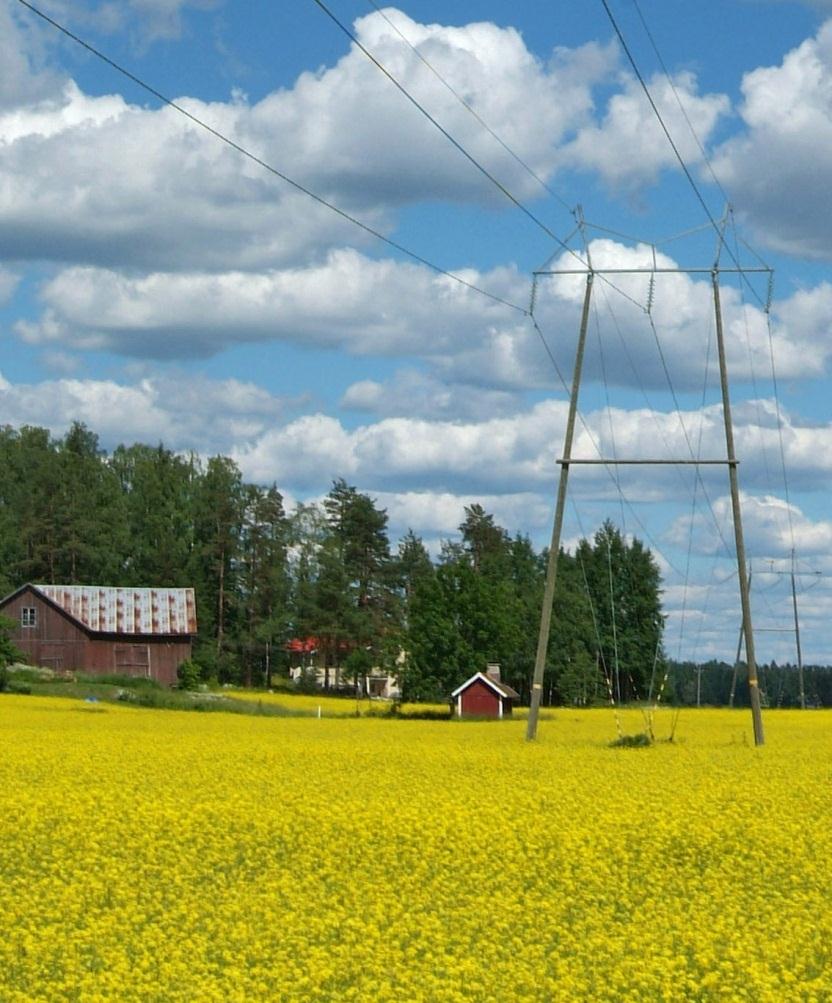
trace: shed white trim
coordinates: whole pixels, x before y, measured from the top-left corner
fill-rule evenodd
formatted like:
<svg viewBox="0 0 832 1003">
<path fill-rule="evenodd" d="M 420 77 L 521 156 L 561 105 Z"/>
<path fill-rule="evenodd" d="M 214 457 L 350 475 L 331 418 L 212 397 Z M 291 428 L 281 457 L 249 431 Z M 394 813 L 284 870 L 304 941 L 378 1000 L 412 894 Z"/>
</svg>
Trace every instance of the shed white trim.
<svg viewBox="0 0 832 1003">
<path fill-rule="evenodd" d="M 482 681 L 497 695 L 502 698 L 506 698 L 507 695 L 500 685 L 480 671 L 479 671 L 459 686 L 451 695 L 452 699 L 456 698 L 478 679 Z"/>
</svg>

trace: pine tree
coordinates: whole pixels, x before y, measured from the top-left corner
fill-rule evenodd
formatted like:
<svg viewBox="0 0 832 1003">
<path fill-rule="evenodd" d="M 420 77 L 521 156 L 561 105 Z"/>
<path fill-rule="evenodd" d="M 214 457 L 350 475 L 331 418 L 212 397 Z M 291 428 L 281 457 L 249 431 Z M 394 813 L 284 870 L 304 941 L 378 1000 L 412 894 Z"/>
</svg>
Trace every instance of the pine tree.
<svg viewBox="0 0 832 1003">
<path fill-rule="evenodd" d="M 329 637 L 338 639 L 338 647 L 330 652 L 337 664 L 342 654 L 359 647 L 370 651 L 374 666 L 391 660 L 391 652 L 388 641 L 395 625 L 395 571 L 390 554 L 386 512 L 376 507 L 374 501 L 341 478 L 336 480 L 323 503 L 329 526 L 329 535 L 321 554 L 326 563 L 319 585 L 318 608 L 326 612 Z"/>
<path fill-rule="evenodd" d="M 507 563 L 508 549 L 508 537 L 506 531 L 494 523 L 494 517 L 486 512 L 481 505 L 475 503 L 465 507 L 465 519 L 459 527 L 464 548 L 468 554 L 473 568 L 477 572 L 487 570 L 490 564 L 493 570 L 505 571 Z"/>
<path fill-rule="evenodd" d="M 56 583 L 60 572 L 58 552 L 62 529 L 60 476 L 57 446 L 52 440 L 47 429 L 24 426 L 17 435 L 10 459 L 10 497 L 15 508 L 20 540 L 19 561 L 13 566 L 12 575 L 16 586 L 28 581 Z"/>
<path fill-rule="evenodd" d="M 245 485 L 243 492 L 244 515 L 240 564 L 241 591 L 245 612 L 245 639 L 243 648 L 244 683 L 251 686 L 256 665 L 262 665 L 267 686 L 271 686 L 271 673 L 274 660 L 283 662 L 280 656 L 287 638 L 288 616 L 288 576 L 287 569 L 288 523 L 284 510 L 282 497 L 275 484 L 265 490 L 253 485 Z"/>
<path fill-rule="evenodd" d="M 160 443 L 156 448 L 138 444 L 129 447 L 119 446 L 108 463 L 119 482 L 124 499 L 129 538 L 128 554 L 123 575 L 125 584 L 149 587 L 173 587 L 190 585 L 188 570 L 194 546 L 194 490 L 198 474 L 194 460 L 176 455 Z"/>
<path fill-rule="evenodd" d="M 608 674 L 616 700 L 625 702 L 634 699 L 643 699 L 647 694 L 654 664 L 660 672 L 664 658 L 661 643 L 663 629 L 661 606 L 660 573 L 652 555 L 637 538 L 628 544 L 619 530 L 608 519 L 596 533 L 591 547 L 584 541 L 577 551 L 584 567 L 595 616 L 599 657 Z"/>
<path fill-rule="evenodd" d="M 200 614 L 200 634 L 203 641 L 199 655 L 207 671 L 224 681 L 236 681 L 239 669 L 233 648 L 240 611 L 240 597 L 238 576 L 240 544 L 243 516 L 243 488 L 241 474 L 235 463 L 227 457 L 217 456 L 209 459 L 206 469 L 196 482 L 194 497 L 194 529 L 196 541 L 189 570 L 195 583 Z"/>
<path fill-rule="evenodd" d="M 414 583 L 407 614 L 407 632 L 406 661 L 401 673 L 402 699 L 417 701 L 439 701 L 447 699 L 459 681 L 463 679 L 468 657 L 460 632 L 454 604 L 448 599 L 454 585 L 446 570 L 439 568 L 434 574 L 420 576 Z"/>
<path fill-rule="evenodd" d="M 57 579 L 70 584 L 91 584 L 119 579 L 125 557 L 127 538 L 122 496 L 116 476 L 104 461 L 104 454 L 99 445 L 97 435 L 81 423 L 75 421 L 60 444 L 58 452 L 59 496 L 57 556 L 58 568 L 54 571 Z"/>
</svg>

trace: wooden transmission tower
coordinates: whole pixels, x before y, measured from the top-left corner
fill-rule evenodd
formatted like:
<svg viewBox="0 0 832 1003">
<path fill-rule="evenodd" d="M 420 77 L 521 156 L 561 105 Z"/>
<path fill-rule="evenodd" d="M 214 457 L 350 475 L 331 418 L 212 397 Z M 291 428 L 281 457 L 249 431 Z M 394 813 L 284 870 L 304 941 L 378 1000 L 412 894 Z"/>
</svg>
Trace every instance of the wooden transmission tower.
<svg viewBox="0 0 832 1003">
<path fill-rule="evenodd" d="M 796 585 L 796 578 L 808 575 L 817 578 L 821 577 L 822 572 L 816 571 L 802 572 L 796 569 L 794 548 L 792 548 L 790 556 L 791 565 L 789 570 L 775 570 L 773 566 L 767 570 L 763 570 L 764 574 L 790 577 L 793 620 L 794 628 L 767 628 L 773 631 L 794 633 L 796 649 L 798 677 L 799 701 L 800 709 L 806 709 L 806 701 L 805 686 Z M 729 707 L 733 708 L 735 699 L 737 679 L 740 665 L 740 659 L 744 634 L 744 626 L 741 622 L 737 650 L 733 670 L 729 701 Z M 752 571 L 749 567 L 748 581 L 751 589 Z M 762 630 L 766 628 L 757 628 Z"/>
<path fill-rule="evenodd" d="M 584 267 L 536 270 L 533 274 L 535 285 L 540 277 L 560 275 L 585 275 L 585 286 L 562 457 L 558 461 L 560 473 L 545 583 L 526 737 L 530 741 L 536 737 L 557 572 L 570 467 L 578 464 L 612 466 L 629 465 L 722 465 L 728 468 L 744 638 L 755 746 L 765 743 L 750 605 L 748 575 L 743 534 L 729 389 L 720 294 L 720 275 L 724 273 L 741 274 L 759 272 L 771 275 L 771 268 L 721 267 L 718 261 L 710 267 L 656 267 L 622 268 L 594 268 L 588 254 Z M 596 276 L 644 274 L 654 276 L 659 273 L 674 274 L 708 274 L 711 280 L 726 448 L 726 459 L 661 459 L 573 458 L 572 450 L 593 287 Z"/>
</svg>

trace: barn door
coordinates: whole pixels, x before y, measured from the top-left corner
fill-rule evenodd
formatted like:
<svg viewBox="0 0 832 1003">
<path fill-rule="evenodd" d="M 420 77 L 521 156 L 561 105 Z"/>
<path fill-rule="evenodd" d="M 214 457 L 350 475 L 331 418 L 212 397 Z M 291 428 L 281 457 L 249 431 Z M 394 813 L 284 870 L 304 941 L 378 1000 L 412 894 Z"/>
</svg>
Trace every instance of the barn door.
<svg viewBox="0 0 832 1003">
<path fill-rule="evenodd" d="M 146 644 L 122 644 L 114 646 L 115 671 L 119 674 L 150 677 L 150 646 Z"/>
</svg>

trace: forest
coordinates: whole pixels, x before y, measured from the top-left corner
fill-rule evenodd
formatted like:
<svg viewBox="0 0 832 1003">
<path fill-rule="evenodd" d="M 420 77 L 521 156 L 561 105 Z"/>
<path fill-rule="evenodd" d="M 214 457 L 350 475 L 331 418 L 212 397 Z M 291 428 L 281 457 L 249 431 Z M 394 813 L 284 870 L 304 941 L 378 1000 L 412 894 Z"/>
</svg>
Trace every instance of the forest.
<svg viewBox="0 0 832 1003">
<path fill-rule="evenodd" d="M 28 582 L 146 587 L 190 586 L 196 589 L 199 630 L 194 656 L 203 680 L 265 686 L 287 667 L 289 639 L 315 637 L 328 665 L 340 665 L 342 678 L 357 680 L 375 666 L 399 675 L 405 700 L 444 700 L 456 685 L 491 661 L 501 664 L 503 678 L 527 700 L 535 652 L 547 554 L 536 550 L 526 535 L 510 533 L 477 503 L 466 507 L 457 538 L 445 541 L 433 557 L 412 530 L 395 542 L 389 538 L 387 513 L 370 496 L 338 477 L 322 501 L 300 503 L 289 513 L 278 486 L 247 484 L 231 458 L 181 455 L 161 445 L 121 445 L 108 454 L 92 430 L 77 422 L 59 439 L 41 427 L 0 428 L 0 595 Z M 645 697 L 665 675 L 660 575 L 651 551 L 607 522 L 572 554 L 562 553 L 544 684 L 544 702 L 584 705 L 610 700 L 626 701 Z"/>
</svg>

